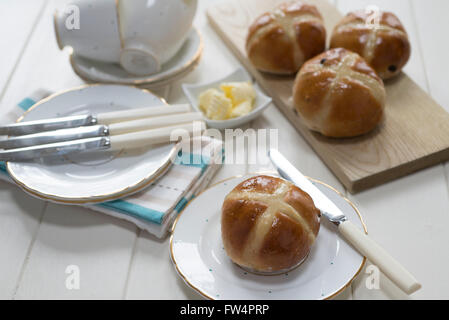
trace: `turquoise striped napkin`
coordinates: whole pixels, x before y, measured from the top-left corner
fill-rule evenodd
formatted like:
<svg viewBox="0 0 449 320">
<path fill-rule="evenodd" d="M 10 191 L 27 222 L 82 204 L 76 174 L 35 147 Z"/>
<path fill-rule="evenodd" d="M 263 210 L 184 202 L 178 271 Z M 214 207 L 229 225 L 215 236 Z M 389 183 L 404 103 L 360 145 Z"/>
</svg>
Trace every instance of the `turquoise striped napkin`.
<svg viewBox="0 0 449 320">
<path fill-rule="evenodd" d="M 125 198 L 93 205 L 84 205 L 89 208 L 112 216 L 130 221 L 139 227 L 160 238 L 165 237 L 170 226 L 177 215 L 192 198 L 207 187 L 212 177 L 221 166 L 223 154 L 223 142 L 206 136 L 201 138 L 201 144 L 195 144 L 190 153 L 179 153 L 174 163 L 163 176 L 144 190 Z M 28 97 L 24 99 L 12 110 L 8 113 L 3 121 L 10 122 L 16 119 L 38 101 L 50 94 L 47 90 L 37 90 Z M 4 162 L 0 162 L 0 178 L 12 182 L 7 173 Z M 208 150 L 209 154 L 204 154 L 204 150 Z"/>
</svg>

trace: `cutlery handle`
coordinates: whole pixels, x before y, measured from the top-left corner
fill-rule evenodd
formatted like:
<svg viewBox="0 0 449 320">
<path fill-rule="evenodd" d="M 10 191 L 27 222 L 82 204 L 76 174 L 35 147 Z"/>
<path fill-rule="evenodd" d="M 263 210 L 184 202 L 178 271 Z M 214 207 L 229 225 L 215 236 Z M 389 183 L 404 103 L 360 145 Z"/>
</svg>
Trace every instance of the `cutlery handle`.
<svg viewBox="0 0 449 320">
<path fill-rule="evenodd" d="M 167 115 L 128 121 L 115 123 L 109 125 L 109 131 L 110 135 L 118 135 L 138 131 L 146 130 L 163 127 L 170 126 L 183 123 L 202 120 L 204 115 L 200 112 L 189 112 L 187 113 L 183 113 Z"/>
<path fill-rule="evenodd" d="M 164 115 L 180 113 L 190 112 L 191 108 L 189 104 L 177 104 L 175 105 L 164 105 L 156 107 L 149 107 L 132 109 L 124 110 L 102 113 L 97 114 L 96 116 L 98 123 L 103 124 L 109 124 L 144 118 L 146 118 Z"/>
<path fill-rule="evenodd" d="M 397 261 L 390 255 L 379 245 L 365 234 L 362 230 L 349 221 L 344 221 L 338 227 L 340 232 L 357 250 L 371 261 L 375 265 L 392 281 L 402 290 L 407 294 L 411 294 L 421 288 L 421 285 L 410 272 L 409 272 Z"/>
<path fill-rule="evenodd" d="M 176 133 L 180 133 L 190 136 L 194 133 L 198 132 L 201 133 L 206 127 L 204 121 L 197 121 L 195 122 L 185 123 L 172 126 L 141 131 L 135 132 L 112 136 L 110 136 L 111 150 L 116 150 L 137 148 L 149 145 L 162 143 L 177 142 L 175 141 L 171 141 L 172 134 L 177 132 L 174 130 L 181 130 Z M 183 139 L 188 137 L 182 135 Z M 176 138 L 180 138 L 177 135 Z"/>
</svg>

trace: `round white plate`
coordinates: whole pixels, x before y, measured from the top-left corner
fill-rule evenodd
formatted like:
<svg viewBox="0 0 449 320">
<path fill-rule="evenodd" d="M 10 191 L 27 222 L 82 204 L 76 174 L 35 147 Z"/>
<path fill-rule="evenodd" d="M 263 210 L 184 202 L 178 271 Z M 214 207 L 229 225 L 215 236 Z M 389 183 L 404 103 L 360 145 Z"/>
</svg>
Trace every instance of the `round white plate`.
<svg viewBox="0 0 449 320">
<path fill-rule="evenodd" d="M 170 241 L 171 258 L 179 274 L 186 283 L 206 298 L 216 299 L 326 299 L 335 296 L 348 286 L 361 270 L 365 262 L 365 258 L 361 255 L 339 236 L 334 226 L 323 218 L 317 239 L 308 257 L 303 264 L 290 272 L 279 275 L 268 276 L 252 274 L 244 270 L 232 262 L 226 254 L 222 244 L 220 224 L 221 214 L 221 206 L 225 196 L 238 184 L 251 176 L 232 178 L 218 183 L 205 191 L 192 201 L 182 212 L 175 223 Z M 349 220 L 366 231 L 366 228 L 357 209 L 334 189 L 318 181 L 311 179 L 347 216 Z"/>
<path fill-rule="evenodd" d="M 161 85 L 185 75 L 193 69 L 198 64 L 203 48 L 203 44 L 200 33 L 193 27 L 184 44 L 176 55 L 169 61 L 162 66 L 162 70 L 158 73 L 147 76 L 135 76 L 128 73 L 118 64 L 101 62 L 77 56 L 75 53 L 71 53 L 70 60 L 72 67 L 76 74 L 86 81 L 94 82 L 139 85 Z"/>
<path fill-rule="evenodd" d="M 57 202 L 72 204 L 101 202 L 120 198 L 139 191 L 160 176 L 170 165 L 171 159 L 177 152 L 176 144 L 165 144 L 139 150 L 123 150 L 115 153 L 102 151 L 62 157 L 58 159 L 39 159 L 34 162 L 7 162 L 7 168 L 10 176 L 26 191 L 38 197 Z M 21 120 L 35 120 L 63 116 L 104 112 L 118 110 L 158 106 L 167 102 L 148 91 L 129 86 L 111 85 L 88 85 L 51 96 L 39 102 L 28 111 Z"/>
</svg>

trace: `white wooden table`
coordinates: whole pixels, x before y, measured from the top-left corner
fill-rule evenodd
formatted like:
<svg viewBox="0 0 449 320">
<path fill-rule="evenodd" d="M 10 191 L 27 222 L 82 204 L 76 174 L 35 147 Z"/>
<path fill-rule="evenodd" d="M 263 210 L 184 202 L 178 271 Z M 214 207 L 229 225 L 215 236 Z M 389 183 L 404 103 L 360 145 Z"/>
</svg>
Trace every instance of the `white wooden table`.
<svg viewBox="0 0 449 320">
<path fill-rule="evenodd" d="M 200 297 L 183 283 L 176 273 L 169 260 L 168 239 L 160 241 L 126 222 L 81 208 L 60 206 L 32 198 L 13 185 L 0 181 L 0 299 L 78 299 L 82 298 L 117 299 L 196 299 Z M 449 298 L 449 231 L 449 164 L 433 167 L 356 195 L 347 195 L 359 208 L 366 221 L 370 235 L 406 266 L 423 283 L 423 288 L 410 297 L 415 299 Z M 43 87 L 57 91 L 83 83 L 70 68 L 67 52 L 61 52 L 57 47 L 53 30 L 52 14 L 57 1 L 35 0 L 1 0 L 0 5 L 0 99 L 3 113 L 36 88 Z M 372 4 L 396 13 L 405 25 L 411 38 L 413 53 L 405 71 L 449 111 L 449 92 L 447 84 L 449 43 L 445 33 L 449 28 L 449 0 L 333 0 L 342 13 Z M 200 2 L 195 24 L 204 36 L 205 48 L 200 66 L 185 78 L 158 92 L 172 103 L 187 101 L 179 88 L 182 82 L 200 82 L 224 75 L 236 68 L 239 64 L 208 24 L 204 13 L 207 6 L 214 3 L 210 0 Z M 300 170 L 345 192 L 342 186 L 274 105 L 249 126 L 255 128 L 280 128 L 279 148 Z M 367 275 L 364 271 L 337 299 L 388 299 L 407 298 L 383 276 L 380 281 L 380 289 L 369 290 L 365 284 Z M 229 165 L 222 168 L 214 180 L 263 169 L 259 167 L 239 165 Z M 65 284 L 67 276 L 66 269 L 70 264 L 80 267 L 80 290 L 68 290 Z"/>
</svg>

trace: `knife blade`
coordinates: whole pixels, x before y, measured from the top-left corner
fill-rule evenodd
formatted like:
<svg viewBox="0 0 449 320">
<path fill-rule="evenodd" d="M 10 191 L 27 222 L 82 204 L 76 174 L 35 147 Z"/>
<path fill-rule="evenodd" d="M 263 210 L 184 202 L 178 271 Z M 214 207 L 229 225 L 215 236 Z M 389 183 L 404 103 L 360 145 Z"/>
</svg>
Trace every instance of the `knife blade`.
<svg viewBox="0 0 449 320">
<path fill-rule="evenodd" d="M 11 137 L 4 140 L 0 140 L 0 149 L 8 149 L 29 147 L 38 145 L 82 139 L 109 135 L 109 128 L 104 125 L 93 125 L 95 126 L 90 126 L 56 130 L 52 131 L 46 131 L 39 133 Z"/>
<path fill-rule="evenodd" d="M 9 150 L 0 151 L 0 161 L 8 161 L 15 162 L 33 160 L 39 158 L 60 156 L 79 153 L 87 151 L 102 150 L 108 150 L 111 146 L 109 137 L 96 137 L 94 138 L 90 138 L 71 141 L 62 142 L 40 145 Z"/>
<path fill-rule="evenodd" d="M 362 230 L 349 221 L 343 212 L 307 178 L 298 170 L 277 150 L 271 149 L 268 153 L 269 157 L 279 173 L 281 177 L 292 182 L 301 189 L 309 194 L 312 198 L 317 208 L 321 211 L 322 215 L 336 225 L 340 234 L 375 265 L 391 280 L 402 290 L 407 294 L 411 294 L 421 288 L 421 284 L 415 279 L 415 277 L 381 247 L 364 233 Z"/>
</svg>

